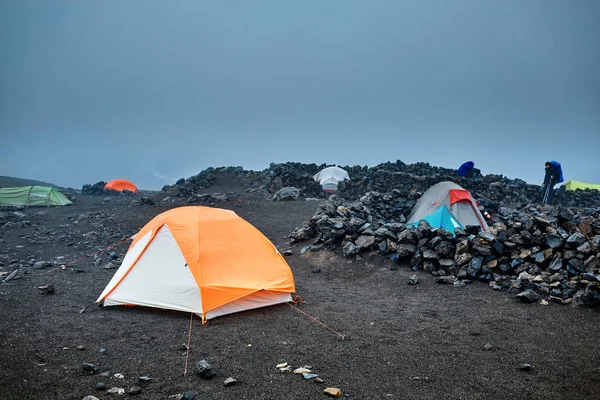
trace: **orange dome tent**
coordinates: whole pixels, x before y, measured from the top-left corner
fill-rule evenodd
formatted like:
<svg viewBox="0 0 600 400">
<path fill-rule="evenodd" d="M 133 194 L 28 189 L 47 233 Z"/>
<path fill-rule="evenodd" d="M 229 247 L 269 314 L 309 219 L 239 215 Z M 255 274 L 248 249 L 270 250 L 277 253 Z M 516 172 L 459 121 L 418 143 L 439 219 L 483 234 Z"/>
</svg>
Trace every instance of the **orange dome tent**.
<svg viewBox="0 0 600 400">
<path fill-rule="evenodd" d="M 116 179 L 107 183 L 104 187 L 104 189 L 108 190 L 112 190 L 116 191 L 121 192 L 124 190 L 127 190 L 134 193 L 138 193 L 138 190 L 136 186 L 131 182 L 127 180 L 123 179 Z"/>
<path fill-rule="evenodd" d="M 137 305 L 197 313 L 204 320 L 232 313 L 291 301 L 295 290 L 294 279 L 290 267 L 275 247 L 259 230 L 230 210 L 197 206 L 187 206 L 169 210 L 157 216 L 149 222 L 133 237 L 133 241 L 120 267 L 97 300 L 97 302 L 104 300 L 104 306 L 121 305 Z"/>
</svg>

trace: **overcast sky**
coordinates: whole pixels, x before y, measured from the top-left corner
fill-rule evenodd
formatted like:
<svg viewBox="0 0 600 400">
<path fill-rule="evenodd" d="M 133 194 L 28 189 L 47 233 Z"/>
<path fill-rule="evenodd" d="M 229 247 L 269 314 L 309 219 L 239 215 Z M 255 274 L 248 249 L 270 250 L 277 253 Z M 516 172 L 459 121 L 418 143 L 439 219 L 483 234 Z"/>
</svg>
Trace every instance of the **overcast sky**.
<svg viewBox="0 0 600 400">
<path fill-rule="evenodd" d="M 210 166 L 240 165 L 250 169 L 265 169 L 269 163 L 289 161 L 370 165 L 398 159 L 456 168 L 464 161 L 473 160 L 483 173 L 497 173 L 539 184 L 543 178 L 545 160 L 560 160 L 566 178 L 600 184 L 600 0 L 395 0 L 151 1 L 49 1 L 7 0 L 0 2 L 0 175 L 30 178 L 78 188 L 83 184 L 123 177 L 147 189 L 159 188 Z"/>
</svg>

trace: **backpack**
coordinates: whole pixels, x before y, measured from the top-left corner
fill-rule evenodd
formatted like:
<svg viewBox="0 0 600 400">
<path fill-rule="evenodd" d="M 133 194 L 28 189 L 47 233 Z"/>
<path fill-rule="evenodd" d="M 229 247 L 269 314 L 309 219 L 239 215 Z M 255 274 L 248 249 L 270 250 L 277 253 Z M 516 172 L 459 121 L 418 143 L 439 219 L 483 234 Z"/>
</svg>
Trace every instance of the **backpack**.
<svg viewBox="0 0 600 400">
<path fill-rule="evenodd" d="M 562 168 L 560 163 L 556 161 L 551 161 L 550 163 L 552 167 L 553 167 L 557 170 L 558 174 L 557 180 L 556 181 L 557 183 L 561 183 L 564 181 Z"/>
</svg>

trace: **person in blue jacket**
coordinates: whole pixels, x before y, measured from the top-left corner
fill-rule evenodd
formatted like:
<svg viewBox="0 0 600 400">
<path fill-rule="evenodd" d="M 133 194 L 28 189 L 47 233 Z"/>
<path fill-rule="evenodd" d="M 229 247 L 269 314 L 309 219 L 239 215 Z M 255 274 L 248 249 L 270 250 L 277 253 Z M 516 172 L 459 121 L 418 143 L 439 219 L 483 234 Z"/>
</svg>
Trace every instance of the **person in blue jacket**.
<svg viewBox="0 0 600 400">
<path fill-rule="evenodd" d="M 541 190 L 542 204 L 544 205 L 548 204 L 551 205 L 553 198 L 554 187 L 559 181 L 559 172 L 557 168 L 549 162 L 545 162 L 545 175 Z"/>
<path fill-rule="evenodd" d="M 458 175 L 462 177 L 470 178 L 478 176 L 481 176 L 481 170 L 474 168 L 474 164 L 475 165 L 473 161 L 468 161 L 464 163 L 457 169 L 457 171 Z"/>
</svg>

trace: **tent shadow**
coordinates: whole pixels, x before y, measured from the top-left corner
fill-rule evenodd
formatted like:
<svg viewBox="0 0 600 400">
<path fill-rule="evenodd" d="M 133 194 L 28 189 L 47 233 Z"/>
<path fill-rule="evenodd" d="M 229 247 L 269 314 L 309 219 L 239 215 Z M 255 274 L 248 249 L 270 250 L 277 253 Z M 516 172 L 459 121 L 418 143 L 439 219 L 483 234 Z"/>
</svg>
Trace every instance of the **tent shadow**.
<svg viewBox="0 0 600 400">
<path fill-rule="evenodd" d="M 111 313 L 110 315 L 118 315 L 112 313 L 122 313 L 122 315 L 130 317 L 134 316 L 147 317 L 157 317 L 168 320 L 187 320 L 191 317 L 189 312 L 134 305 L 130 306 L 111 306 L 105 307 L 100 304 L 97 311 Z M 269 306 L 246 310 L 213 318 L 207 321 L 206 326 L 214 326 L 225 325 L 241 321 L 259 319 L 263 320 L 266 318 L 271 319 L 282 313 L 289 306 L 286 304 L 276 304 Z M 194 313 L 194 321 L 201 321 L 200 316 Z"/>
</svg>

